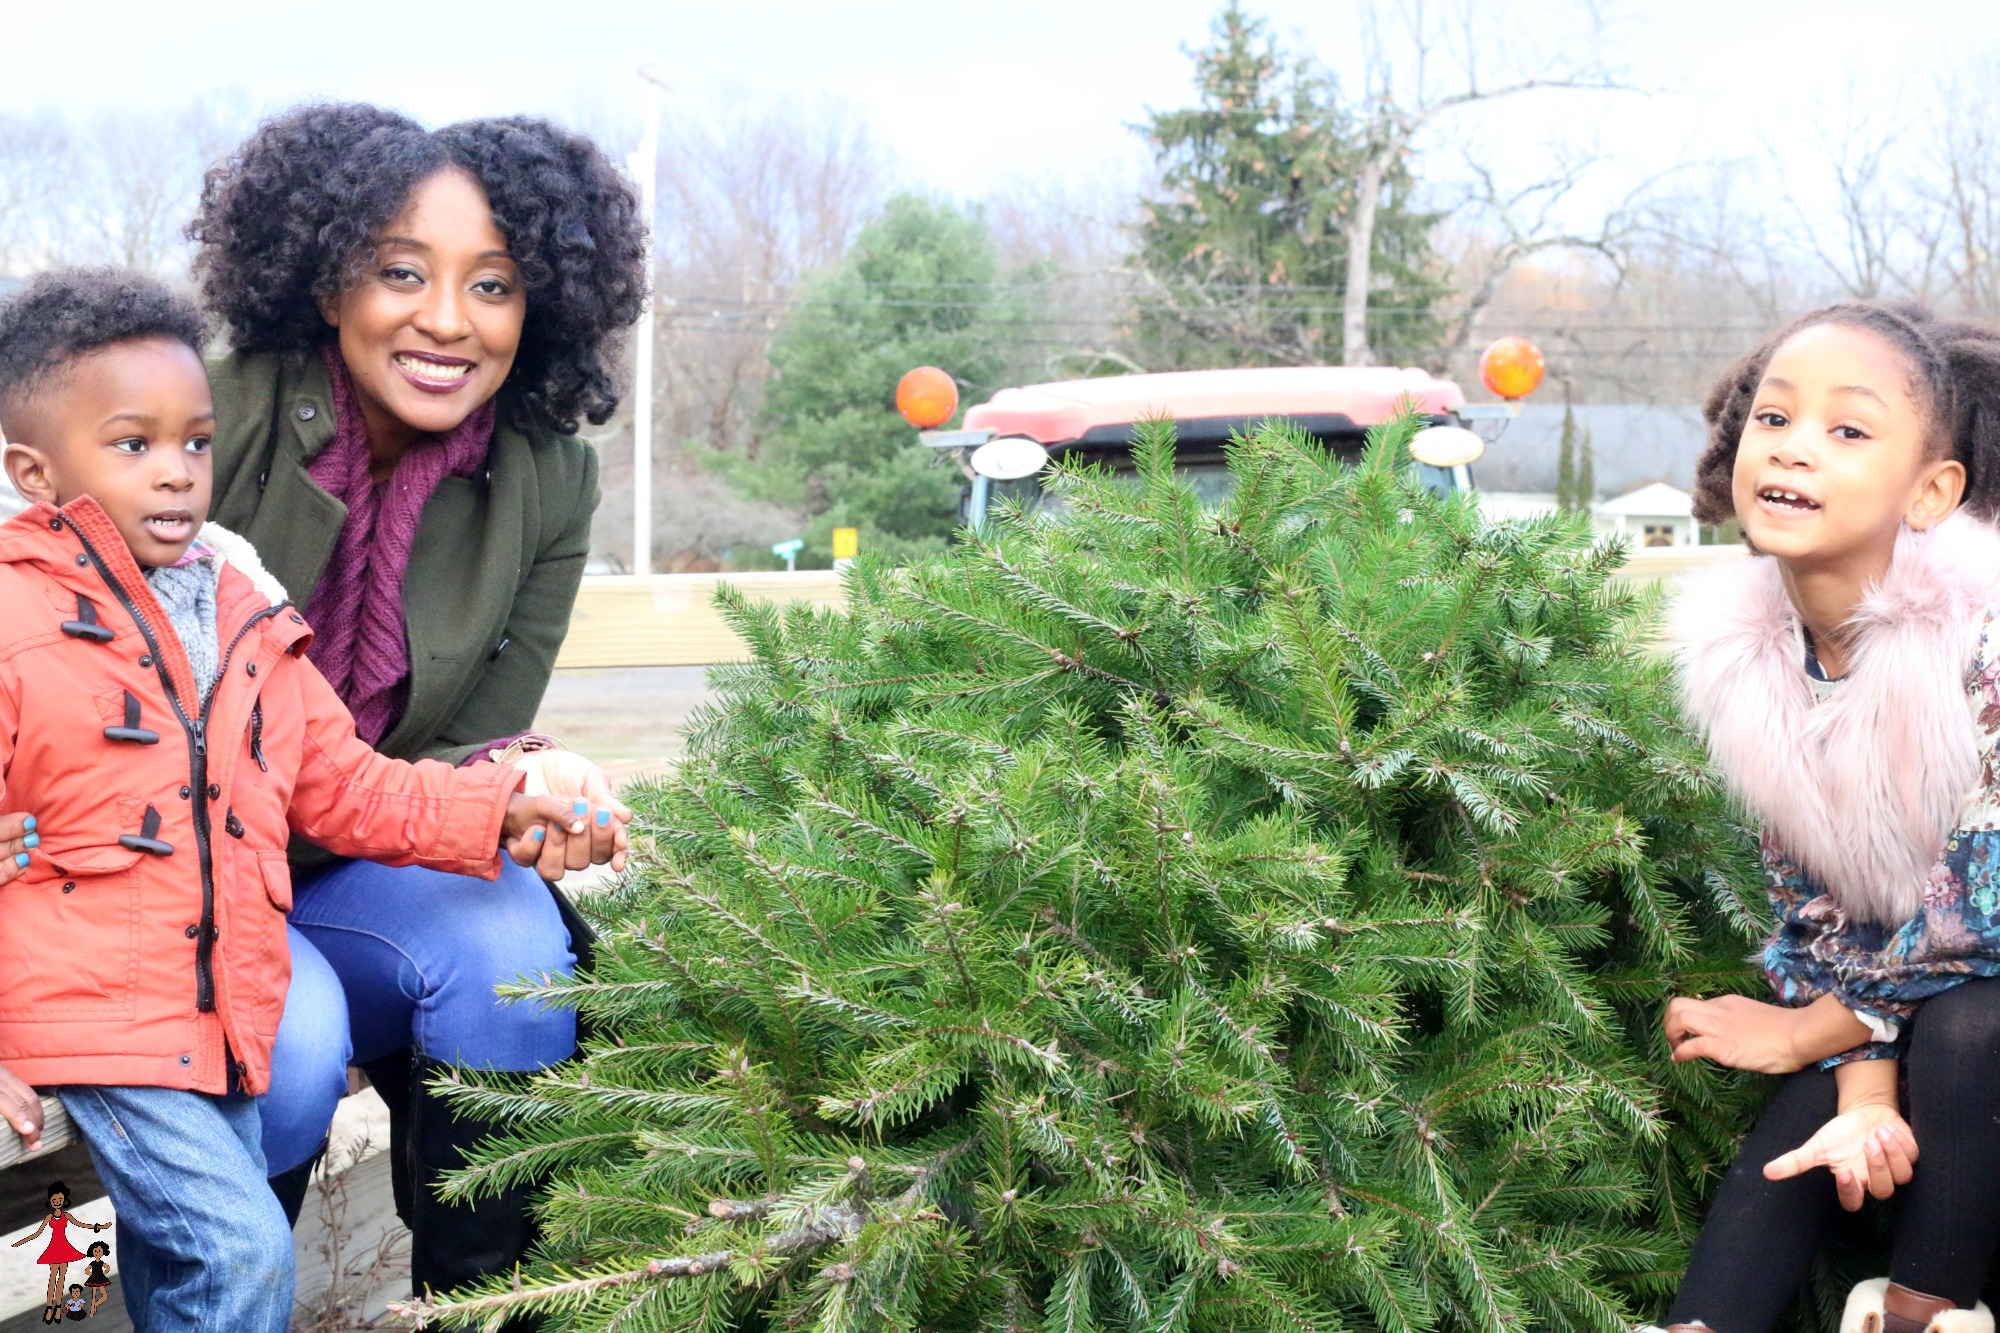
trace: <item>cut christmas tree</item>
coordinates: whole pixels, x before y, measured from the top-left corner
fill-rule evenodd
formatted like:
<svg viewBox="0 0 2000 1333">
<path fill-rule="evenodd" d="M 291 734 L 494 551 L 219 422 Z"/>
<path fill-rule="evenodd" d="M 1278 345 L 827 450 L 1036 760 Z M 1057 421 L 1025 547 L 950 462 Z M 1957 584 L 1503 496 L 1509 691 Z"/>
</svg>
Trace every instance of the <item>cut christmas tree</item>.
<svg viewBox="0 0 2000 1333">
<path fill-rule="evenodd" d="M 540 1310 L 559 1328 L 691 1330 L 1615 1330 L 1658 1310 L 1756 1089 L 1750 1080 L 1670 1064 L 1658 1026 L 1665 997 L 1761 984 L 1742 962 L 1764 913 L 1752 847 L 1675 716 L 1664 663 L 1647 649 L 1650 603 L 1613 577 L 1623 557 L 1573 516 L 1486 526 L 1471 499 L 1434 497 L 1410 480 L 1407 418 L 1381 430 L 1356 468 L 1276 425 L 1233 447 L 1234 495 L 1216 510 L 1175 474 L 1171 426 L 1143 428 L 1135 476 L 1058 472 L 1053 503 L 908 571 L 859 565 L 844 615 L 726 601 L 753 660 L 724 670 L 674 779 L 637 795 L 639 865 L 604 902 L 593 974 L 514 991 L 578 1008 L 593 1035 L 578 1061 L 534 1077 L 484 1080 L 459 1095 L 514 1127 L 456 1181 L 464 1195 L 540 1178 L 545 1239 L 517 1278 L 414 1307 L 423 1317 L 465 1325 Z"/>
</svg>

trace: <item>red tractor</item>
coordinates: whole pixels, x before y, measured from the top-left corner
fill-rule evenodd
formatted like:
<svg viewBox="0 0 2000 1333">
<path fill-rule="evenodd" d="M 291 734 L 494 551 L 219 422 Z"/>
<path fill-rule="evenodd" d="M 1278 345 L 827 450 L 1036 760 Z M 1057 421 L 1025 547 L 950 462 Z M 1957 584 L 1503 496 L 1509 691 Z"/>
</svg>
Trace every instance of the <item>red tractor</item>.
<svg viewBox="0 0 2000 1333">
<path fill-rule="evenodd" d="M 1231 484 L 1223 449 L 1229 439 L 1269 420 L 1288 420 L 1341 456 L 1358 457 L 1368 429 L 1393 417 L 1406 403 L 1431 422 L 1411 446 L 1422 482 L 1436 491 L 1473 490 L 1472 466 L 1488 442 L 1469 423 L 1511 419 L 1515 402 L 1541 382 L 1541 355 L 1526 339 L 1508 338 L 1493 345 L 1481 360 L 1482 378 L 1502 403 L 1469 406 L 1459 385 L 1416 369 L 1373 367 L 1292 367 L 1209 370 L 1107 377 L 1002 389 L 990 401 L 967 410 L 960 430 L 935 430 L 956 410 L 956 390 L 944 373 L 927 367 L 911 372 L 898 387 L 898 405 L 932 447 L 956 451 L 969 480 L 962 501 L 964 519 L 977 528 L 998 496 L 1011 496 L 1030 508 L 1043 502 L 1040 474 L 1052 458 L 1100 463 L 1115 471 L 1128 468 L 1135 425 L 1164 415 L 1176 421 L 1178 467 L 1208 501 L 1220 502 Z"/>
</svg>

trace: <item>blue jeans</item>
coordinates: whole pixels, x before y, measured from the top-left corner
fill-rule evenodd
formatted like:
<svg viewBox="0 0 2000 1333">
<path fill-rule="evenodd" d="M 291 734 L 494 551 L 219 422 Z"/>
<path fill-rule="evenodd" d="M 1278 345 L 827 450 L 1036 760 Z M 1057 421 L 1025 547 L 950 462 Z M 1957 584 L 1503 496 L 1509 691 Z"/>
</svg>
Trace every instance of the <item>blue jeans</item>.
<svg viewBox="0 0 2000 1333">
<path fill-rule="evenodd" d="M 111 1236 L 133 1327 L 141 1333 L 187 1330 L 220 1333 L 285 1333 L 291 1312 L 294 1278 L 293 1241 L 282 1210 L 267 1186 L 256 1103 L 242 1094 L 223 1097 L 166 1088 L 69 1085 L 55 1090 L 82 1136 L 117 1213 Z"/>
<path fill-rule="evenodd" d="M 346 1087 L 346 1066 L 414 1047 L 430 1059 L 469 1067 L 516 1072 L 546 1068 L 575 1052 L 575 1014 L 530 1002 L 505 1003 L 494 994 L 495 985 L 524 976 L 568 975 L 575 966 L 568 935 L 546 883 L 531 869 L 504 858 L 497 882 L 416 867 L 391 868 L 364 861 L 342 861 L 298 879 L 288 931 L 294 972 L 274 1046 L 271 1089 L 260 1101 L 264 1150 L 272 1175 L 302 1164 L 318 1149 Z"/>
</svg>

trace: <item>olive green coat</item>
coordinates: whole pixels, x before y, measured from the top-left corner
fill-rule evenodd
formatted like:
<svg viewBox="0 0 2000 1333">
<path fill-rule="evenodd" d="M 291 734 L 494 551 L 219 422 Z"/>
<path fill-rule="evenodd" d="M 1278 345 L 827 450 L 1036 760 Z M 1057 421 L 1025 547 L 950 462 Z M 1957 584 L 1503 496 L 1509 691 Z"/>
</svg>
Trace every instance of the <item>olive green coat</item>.
<svg viewBox="0 0 2000 1333">
<path fill-rule="evenodd" d="M 511 425 L 505 389 L 484 476 L 444 479 L 423 512 L 402 588 L 410 666 L 408 704 L 400 721 L 376 748 L 404 759 L 431 757 L 457 764 L 485 743 L 527 730 L 533 723 L 568 625 L 589 548 L 590 522 L 599 498 L 596 452 L 580 438 Z M 331 440 L 335 424 L 329 378 L 317 354 L 232 354 L 209 366 L 219 427 L 214 437 L 214 520 L 247 538 L 296 603 L 305 606 L 333 552 L 347 508 L 310 479 L 305 467 Z"/>
</svg>

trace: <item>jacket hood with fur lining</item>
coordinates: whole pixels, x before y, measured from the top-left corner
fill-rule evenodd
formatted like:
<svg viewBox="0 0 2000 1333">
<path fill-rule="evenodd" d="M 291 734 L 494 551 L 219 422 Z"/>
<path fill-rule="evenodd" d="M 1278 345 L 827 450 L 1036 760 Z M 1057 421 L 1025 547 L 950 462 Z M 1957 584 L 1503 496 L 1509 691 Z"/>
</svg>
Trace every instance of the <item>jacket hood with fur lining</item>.
<svg viewBox="0 0 2000 1333">
<path fill-rule="evenodd" d="M 1855 632 L 1846 678 L 1817 706 L 1803 664 L 1799 624 L 1774 558 L 1758 557 L 1690 579 L 1674 602 L 1667 622 L 1684 706 L 1734 795 L 1764 826 L 1767 834 L 1854 918 L 1893 926 L 1917 915 L 1930 871 L 1982 782 L 1982 755 L 1967 693 L 1976 652 L 2000 583 L 2000 530 L 1962 511 L 1927 532 L 1903 530 L 1884 580 L 1865 595 L 1849 622 Z"/>
</svg>

